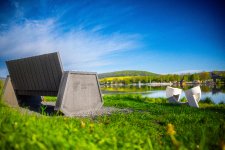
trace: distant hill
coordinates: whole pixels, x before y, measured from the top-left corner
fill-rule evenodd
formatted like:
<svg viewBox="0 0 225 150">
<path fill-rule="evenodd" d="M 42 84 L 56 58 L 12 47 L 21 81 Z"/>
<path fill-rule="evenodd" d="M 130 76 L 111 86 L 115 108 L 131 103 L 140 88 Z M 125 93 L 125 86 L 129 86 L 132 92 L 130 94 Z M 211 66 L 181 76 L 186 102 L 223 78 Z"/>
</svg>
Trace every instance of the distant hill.
<svg viewBox="0 0 225 150">
<path fill-rule="evenodd" d="M 129 70 L 125 70 L 123 71 L 117 71 L 113 72 L 105 73 L 98 74 L 98 76 L 101 80 L 101 78 L 109 77 L 113 77 L 126 76 L 155 76 L 160 74 L 156 74 L 151 72 L 145 71 Z"/>
<path fill-rule="evenodd" d="M 158 74 L 146 71 L 128 70 L 122 70 L 124 71 L 119 71 L 104 73 L 98 74 L 99 79 L 105 78 L 108 77 L 117 77 L 132 76 L 158 76 L 163 75 L 161 76 L 174 75 L 172 74 L 164 74 L 166 75 Z M 225 71 L 213 71 L 209 72 L 205 72 L 211 74 L 212 72 L 218 75 L 220 75 L 225 76 Z M 197 73 L 187 73 L 179 74 L 179 76 L 189 75 L 194 74 L 199 75 L 204 72 L 199 72 Z"/>
</svg>

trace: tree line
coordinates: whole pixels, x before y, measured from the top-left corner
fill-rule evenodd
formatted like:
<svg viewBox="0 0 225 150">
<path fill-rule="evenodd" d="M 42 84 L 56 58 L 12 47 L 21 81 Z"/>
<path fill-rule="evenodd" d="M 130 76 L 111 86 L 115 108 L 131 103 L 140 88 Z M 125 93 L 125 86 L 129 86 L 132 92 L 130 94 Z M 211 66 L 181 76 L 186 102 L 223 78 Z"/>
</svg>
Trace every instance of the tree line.
<svg viewBox="0 0 225 150">
<path fill-rule="evenodd" d="M 183 79 L 186 82 L 202 82 L 211 81 L 211 76 L 209 72 L 200 72 L 202 73 L 188 74 L 181 75 L 173 74 L 162 75 L 142 76 L 136 76 L 116 77 L 104 78 L 100 79 L 100 83 L 103 84 L 121 84 L 119 83 L 125 84 L 140 83 L 138 82 L 145 83 L 152 83 L 157 82 L 155 83 L 164 82 L 178 82 Z M 223 72 L 219 74 L 222 76 L 225 77 L 225 72 Z"/>
</svg>

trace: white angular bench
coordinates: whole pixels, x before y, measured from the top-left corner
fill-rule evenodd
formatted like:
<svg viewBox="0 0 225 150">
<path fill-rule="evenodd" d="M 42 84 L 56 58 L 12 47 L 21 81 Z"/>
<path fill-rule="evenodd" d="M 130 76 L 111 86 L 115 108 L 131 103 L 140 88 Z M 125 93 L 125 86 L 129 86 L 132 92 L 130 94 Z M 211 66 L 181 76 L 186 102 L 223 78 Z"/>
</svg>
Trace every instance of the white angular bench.
<svg viewBox="0 0 225 150">
<path fill-rule="evenodd" d="M 187 104 L 187 102 L 180 102 L 180 97 L 182 93 L 182 89 L 170 87 L 171 86 L 167 86 L 166 91 L 166 97 L 168 98 L 169 102 L 170 103 L 183 104 Z"/>
<path fill-rule="evenodd" d="M 188 102 L 180 102 L 180 96 L 182 92 L 182 89 L 170 87 L 171 86 L 167 86 L 166 91 L 166 97 L 168 98 L 169 102 L 169 103 L 184 104 L 188 104 L 189 106 L 199 108 L 198 102 L 200 101 L 201 97 L 201 91 L 200 86 L 197 86 L 185 91 L 185 95 L 187 99 Z"/>
<path fill-rule="evenodd" d="M 200 101 L 201 97 L 201 91 L 200 86 L 195 86 L 197 87 L 194 87 L 190 89 L 185 91 L 185 95 L 188 101 L 189 106 L 199 108 L 198 102 Z"/>
</svg>

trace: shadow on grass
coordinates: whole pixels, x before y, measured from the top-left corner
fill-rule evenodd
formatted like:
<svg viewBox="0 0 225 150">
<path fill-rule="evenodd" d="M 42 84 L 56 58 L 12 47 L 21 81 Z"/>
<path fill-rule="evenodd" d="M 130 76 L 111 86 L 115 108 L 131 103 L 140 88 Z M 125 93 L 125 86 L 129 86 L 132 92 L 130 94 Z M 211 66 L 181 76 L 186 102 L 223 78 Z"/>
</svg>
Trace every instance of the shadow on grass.
<svg viewBox="0 0 225 150">
<path fill-rule="evenodd" d="M 32 112 L 33 112 L 37 113 L 41 115 L 52 116 L 62 116 L 63 114 L 61 112 L 57 111 L 54 110 L 55 104 L 55 102 L 45 102 L 41 103 L 37 105 L 33 106 L 27 105 L 21 105 L 20 107 L 28 110 Z"/>
</svg>

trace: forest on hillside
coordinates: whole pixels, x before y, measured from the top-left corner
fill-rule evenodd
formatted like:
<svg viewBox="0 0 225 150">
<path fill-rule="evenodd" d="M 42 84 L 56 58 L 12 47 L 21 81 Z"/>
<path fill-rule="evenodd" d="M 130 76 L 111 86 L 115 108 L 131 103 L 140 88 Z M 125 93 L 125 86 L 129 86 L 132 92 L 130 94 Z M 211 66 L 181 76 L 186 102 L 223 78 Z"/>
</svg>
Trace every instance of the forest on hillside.
<svg viewBox="0 0 225 150">
<path fill-rule="evenodd" d="M 101 79 L 102 78 L 110 77 L 114 77 L 129 76 L 154 76 L 158 75 L 158 74 L 146 71 L 129 70 L 128 70 L 123 70 L 125 71 L 118 71 L 106 73 L 102 73 L 97 76 Z"/>
<path fill-rule="evenodd" d="M 114 84 L 120 84 L 118 83 L 127 84 L 136 83 L 141 82 L 141 83 L 166 82 L 178 82 L 183 79 L 184 82 L 200 82 L 198 83 L 204 82 L 208 82 L 212 81 L 211 76 L 211 72 L 200 72 L 202 73 L 186 74 L 179 75 L 177 74 L 157 75 L 155 74 L 148 76 L 128 76 L 112 77 L 108 77 L 100 79 L 100 83 L 103 84 L 109 84 L 107 83 Z M 225 78 L 225 72 L 219 71 L 221 72 L 213 72 Z M 219 80 L 218 81 L 219 83 Z"/>
</svg>

